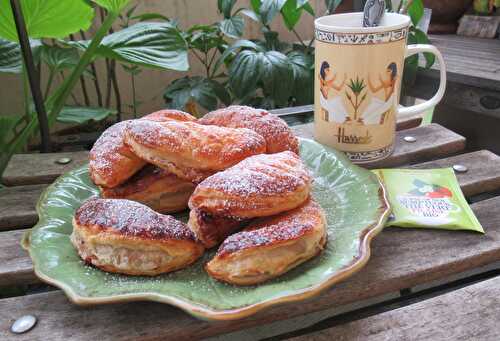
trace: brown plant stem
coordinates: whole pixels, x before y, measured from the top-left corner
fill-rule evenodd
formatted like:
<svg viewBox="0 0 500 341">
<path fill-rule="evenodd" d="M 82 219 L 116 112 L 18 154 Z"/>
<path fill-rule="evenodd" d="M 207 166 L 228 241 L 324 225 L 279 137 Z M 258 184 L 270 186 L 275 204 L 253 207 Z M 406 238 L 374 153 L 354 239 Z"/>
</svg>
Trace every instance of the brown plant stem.
<svg viewBox="0 0 500 341">
<path fill-rule="evenodd" d="M 122 120 L 122 111 L 121 96 L 118 85 L 116 74 L 116 63 L 113 59 L 111 68 L 112 72 L 111 78 L 112 80 L 115 97 L 116 103 L 117 116 L 117 120 L 118 122 Z"/>
<path fill-rule="evenodd" d="M 97 98 L 97 100 L 99 107 L 102 107 L 102 94 L 101 92 L 97 74 L 96 67 L 94 62 L 90 62 L 90 66 L 93 76 L 93 80 Z M 82 38 L 82 39 L 86 40 L 86 36 L 83 30 L 80 30 L 80 34 Z"/>
<path fill-rule="evenodd" d="M 84 99 L 85 104 L 86 106 L 90 106 L 90 102 L 86 86 L 86 81 L 85 83 L 84 75 L 82 74 L 79 79 Z M 72 41 L 75 41 L 75 38 L 73 34 L 70 34 L 69 36 Z"/>
</svg>

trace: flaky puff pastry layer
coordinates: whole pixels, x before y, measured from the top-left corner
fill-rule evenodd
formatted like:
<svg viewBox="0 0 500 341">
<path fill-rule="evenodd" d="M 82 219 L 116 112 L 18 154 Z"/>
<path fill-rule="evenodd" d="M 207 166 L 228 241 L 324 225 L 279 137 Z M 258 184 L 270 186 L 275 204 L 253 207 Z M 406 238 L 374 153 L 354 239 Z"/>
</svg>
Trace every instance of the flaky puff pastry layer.
<svg viewBox="0 0 500 341">
<path fill-rule="evenodd" d="M 125 128 L 130 121 L 122 121 L 105 130 L 96 142 L 90 152 L 89 174 L 92 180 L 95 184 L 102 187 L 111 188 L 115 187 L 123 183 L 139 170 L 147 163 L 135 155 L 123 142 L 123 137 Z M 190 121 L 194 121 L 196 118 L 189 114 L 178 110 L 161 110 L 145 116 L 140 120 L 164 121 L 169 120 Z"/>
<path fill-rule="evenodd" d="M 105 271 L 134 275 L 143 275 L 152 276 L 180 269 L 190 265 L 200 257 L 204 251 L 203 246 L 198 242 L 190 229 L 183 223 L 170 216 L 160 214 L 155 212 L 146 206 L 133 201 L 120 199 L 89 199 L 76 212 L 73 219 L 73 232 L 71 236 L 71 240 L 81 258 L 87 263 L 95 266 Z"/>
<path fill-rule="evenodd" d="M 121 185 L 113 188 L 100 188 L 102 198 L 126 199 L 136 201 L 144 204 L 156 211 L 160 213 L 173 213 L 186 209 L 189 198 L 196 186 L 191 182 L 181 179 L 175 175 L 165 170 L 152 165 L 147 165 Z"/>
<path fill-rule="evenodd" d="M 285 121 L 275 115 L 271 114 L 265 110 L 252 108 L 247 106 L 237 106 L 235 105 L 213 111 L 201 118 L 196 122 L 206 125 L 214 125 L 235 128 L 247 128 L 252 130 L 263 136 L 266 141 L 267 149 L 266 153 L 276 153 L 288 150 L 299 154 L 299 145 L 298 140 Z"/>
<path fill-rule="evenodd" d="M 276 216 L 265 218 L 261 218 L 253 222 L 244 230 L 230 236 L 222 243 L 213 259 L 205 265 L 209 275 L 221 281 L 238 285 L 251 285 L 263 282 L 276 277 L 286 272 L 317 255 L 322 251 L 327 240 L 326 221 L 324 212 L 320 205 L 310 199 L 303 206 Z"/>
<path fill-rule="evenodd" d="M 238 129 L 203 125 L 193 122 L 181 122 L 175 121 L 155 122 L 143 120 L 138 120 L 127 123 L 124 140 L 134 153 L 142 159 L 165 169 L 184 179 L 198 182 L 211 174 L 229 167 L 250 156 L 263 153 L 266 149 L 265 140 L 258 134 L 248 129 Z"/>
<path fill-rule="evenodd" d="M 274 215 L 298 207 L 307 200 L 311 188 L 312 178 L 306 167 L 296 153 L 288 151 L 274 154 L 263 154 L 250 157 L 228 169 L 210 176 L 198 185 L 189 201 L 189 208 L 198 209 L 212 215 L 246 219 Z"/>
</svg>

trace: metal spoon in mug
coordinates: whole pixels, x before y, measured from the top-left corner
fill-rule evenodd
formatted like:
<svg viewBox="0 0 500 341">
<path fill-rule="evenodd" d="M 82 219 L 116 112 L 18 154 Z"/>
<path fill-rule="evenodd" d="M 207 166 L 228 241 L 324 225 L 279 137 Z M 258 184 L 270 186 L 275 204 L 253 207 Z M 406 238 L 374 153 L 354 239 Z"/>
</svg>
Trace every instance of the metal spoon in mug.
<svg viewBox="0 0 500 341">
<path fill-rule="evenodd" d="M 365 4 L 364 8 L 363 23 L 363 27 L 373 27 L 378 26 L 385 11 L 385 0 L 368 0 Z"/>
</svg>

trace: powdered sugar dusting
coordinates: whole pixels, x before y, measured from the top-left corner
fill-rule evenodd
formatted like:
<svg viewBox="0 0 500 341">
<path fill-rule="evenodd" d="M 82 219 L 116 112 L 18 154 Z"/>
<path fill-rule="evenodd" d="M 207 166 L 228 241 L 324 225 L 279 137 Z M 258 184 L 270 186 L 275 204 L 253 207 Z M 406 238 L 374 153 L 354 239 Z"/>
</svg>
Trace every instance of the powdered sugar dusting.
<svg viewBox="0 0 500 341">
<path fill-rule="evenodd" d="M 75 220 L 77 224 L 83 227 L 91 227 L 96 226 L 101 229 L 111 231 L 126 236 L 146 239 L 165 240 L 173 239 L 178 240 L 195 240 L 194 234 L 185 224 L 168 215 L 164 215 L 157 213 L 148 207 L 139 203 L 133 201 L 121 199 L 102 199 L 94 198 L 86 201 L 75 213 Z"/>
<path fill-rule="evenodd" d="M 297 155 L 291 152 L 287 151 L 275 154 L 263 154 L 250 157 L 246 159 L 234 166 L 224 171 L 213 175 L 201 182 L 195 191 L 194 196 L 200 191 L 205 189 L 211 191 L 215 190 L 220 191 L 225 195 L 231 196 L 235 196 L 240 200 L 254 196 L 279 195 L 292 192 L 301 187 L 309 186 L 312 180 L 311 176 L 305 166 Z"/>
<path fill-rule="evenodd" d="M 287 241 L 297 239 L 311 232 L 316 227 L 324 223 L 323 216 L 324 214 L 321 207 L 311 199 L 305 204 L 298 208 L 273 217 L 259 219 L 251 224 L 243 231 L 232 235 L 227 238 L 218 249 L 216 256 L 221 257 L 239 251 L 252 248 L 278 244 Z"/>
<path fill-rule="evenodd" d="M 209 113 L 197 121 L 201 124 L 221 126 L 235 128 L 248 128 L 263 136 L 266 141 L 267 147 L 267 153 L 276 153 L 287 150 L 292 151 L 298 154 L 299 148 L 298 140 L 293 133 L 284 120 L 262 109 L 257 109 L 246 106 L 230 106 Z"/>
</svg>

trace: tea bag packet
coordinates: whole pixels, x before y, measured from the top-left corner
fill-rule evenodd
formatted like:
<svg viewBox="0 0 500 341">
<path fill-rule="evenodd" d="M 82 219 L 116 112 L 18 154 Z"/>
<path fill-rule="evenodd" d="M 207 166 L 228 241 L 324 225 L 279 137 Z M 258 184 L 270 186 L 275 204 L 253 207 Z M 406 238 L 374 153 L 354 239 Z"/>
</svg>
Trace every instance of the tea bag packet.
<svg viewBox="0 0 500 341">
<path fill-rule="evenodd" d="M 392 207 L 393 213 L 385 226 L 393 226 L 419 228 L 433 228 L 453 230 L 469 230 L 484 233 L 483 228 L 475 216 L 464 197 L 452 168 L 445 168 L 441 169 L 427 169 L 423 170 L 413 169 L 380 169 L 374 171 L 385 184 L 389 201 Z"/>
</svg>

